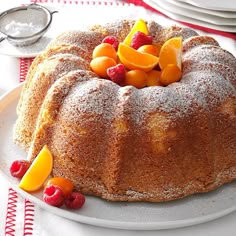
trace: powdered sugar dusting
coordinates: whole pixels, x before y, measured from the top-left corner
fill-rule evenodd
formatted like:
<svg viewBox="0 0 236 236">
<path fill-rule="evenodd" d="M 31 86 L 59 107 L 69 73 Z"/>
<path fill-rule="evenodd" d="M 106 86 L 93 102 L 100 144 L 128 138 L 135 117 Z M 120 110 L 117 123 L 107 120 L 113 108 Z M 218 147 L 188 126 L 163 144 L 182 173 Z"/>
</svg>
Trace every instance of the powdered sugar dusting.
<svg viewBox="0 0 236 236">
<path fill-rule="evenodd" d="M 81 116 L 81 114 L 94 114 L 102 116 L 105 120 L 111 120 L 113 116 L 111 110 L 112 104 L 115 104 L 116 100 L 116 93 L 118 85 L 117 85 L 112 82 L 97 78 L 92 78 L 88 80 L 81 82 L 70 91 L 64 102 L 66 104 L 67 114 L 68 119 L 77 119 L 78 115 Z"/>
<path fill-rule="evenodd" d="M 187 28 L 183 28 L 176 26 L 164 28 L 155 22 L 148 22 L 148 27 L 151 34 L 157 38 L 156 42 L 162 43 L 171 37 L 178 36 L 182 36 L 184 41 L 183 64 L 183 80 L 179 83 L 175 83 L 166 87 L 151 87 L 142 89 L 138 89 L 128 86 L 123 88 L 115 85 L 111 85 L 112 90 L 111 97 L 116 96 L 118 103 L 112 98 L 112 104 L 119 107 L 116 111 L 118 116 L 123 114 L 125 109 L 133 121 L 140 124 L 144 121 L 148 114 L 159 112 L 167 113 L 171 119 L 176 119 L 180 117 L 189 116 L 193 110 L 193 104 L 204 109 L 210 109 L 217 106 L 221 102 L 228 96 L 235 96 L 235 90 L 230 82 L 225 82 L 225 78 L 235 83 L 236 62 L 234 57 L 229 53 L 219 47 L 217 41 L 207 36 L 198 36 L 195 31 Z M 111 24 L 104 26 L 96 26 L 92 30 L 99 30 L 103 29 L 104 34 L 111 33 L 120 37 L 124 37 L 131 26 L 125 21 L 120 21 L 119 23 Z M 106 100 L 106 94 L 98 93 L 100 99 Z M 94 105 L 94 112 L 102 112 L 97 109 L 97 101 Z M 91 86 L 94 87 L 94 82 L 91 82 Z M 107 117 L 109 112 L 105 113 Z M 200 72 L 194 73 L 195 70 Z M 213 67 L 210 69 L 210 64 Z M 191 67 L 189 64 L 191 60 Z M 189 72 L 189 66 L 191 69 Z"/>
<path fill-rule="evenodd" d="M 75 113 L 70 117 L 75 117 L 77 113 L 91 112 L 100 115 L 105 119 L 111 121 L 117 116 L 121 116 L 128 115 L 132 121 L 140 125 L 144 122 L 146 117 L 150 114 L 158 112 L 165 112 L 171 120 L 175 120 L 181 117 L 189 116 L 197 106 L 202 109 L 210 109 L 217 106 L 220 103 L 228 96 L 235 96 L 235 89 L 229 82 L 225 82 L 225 78 L 235 83 L 236 62 L 234 57 L 229 53 L 219 47 L 217 41 L 207 36 L 199 36 L 193 30 L 176 26 L 164 27 L 152 21 L 147 23 L 150 32 L 154 38 L 156 43 L 162 43 L 171 37 L 178 36 L 182 36 L 184 41 L 183 49 L 183 77 L 181 82 L 172 84 L 166 87 L 149 87 L 141 89 L 137 89 L 131 86 L 121 87 L 109 81 L 95 78 L 82 82 L 72 90 L 66 99 L 65 104 L 69 99 L 71 106 L 70 113 Z M 110 23 L 104 26 L 98 25 L 90 28 L 94 32 L 81 32 L 73 31 L 62 34 L 48 46 L 50 47 L 66 43 L 78 46 L 83 49 L 87 48 L 87 52 L 91 53 L 94 46 L 100 42 L 102 37 L 109 34 L 116 36 L 121 40 L 126 36 L 134 22 L 132 21 L 122 20 L 114 23 Z M 86 56 L 81 52 L 81 57 Z M 77 111 L 72 111 L 75 106 Z"/>
</svg>

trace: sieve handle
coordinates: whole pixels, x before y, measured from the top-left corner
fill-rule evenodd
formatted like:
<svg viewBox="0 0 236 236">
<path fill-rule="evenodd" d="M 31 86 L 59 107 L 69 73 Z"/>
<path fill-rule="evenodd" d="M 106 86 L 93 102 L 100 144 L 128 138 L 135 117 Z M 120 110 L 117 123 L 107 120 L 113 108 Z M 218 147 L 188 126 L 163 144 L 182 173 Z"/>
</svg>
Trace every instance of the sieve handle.
<svg viewBox="0 0 236 236">
<path fill-rule="evenodd" d="M 5 35 L 0 35 L 0 43 L 6 39 L 8 37 Z"/>
<path fill-rule="evenodd" d="M 50 15 L 54 15 L 52 14 L 57 13 L 59 12 L 57 10 L 53 11 L 51 11 L 45 7 L 42 6 L 35 3 L 32 3 L 28 5 L 29 9 L 32 5 L 33 6 L 39 7 L 44 9 L 50 13 Z"/>
<path fill-rule="evenodd" d="M 53 11 L 49 13 L 52 15 L 55 13 L 58 13 L 57 9 L 56 11 Z"/>
</svg>

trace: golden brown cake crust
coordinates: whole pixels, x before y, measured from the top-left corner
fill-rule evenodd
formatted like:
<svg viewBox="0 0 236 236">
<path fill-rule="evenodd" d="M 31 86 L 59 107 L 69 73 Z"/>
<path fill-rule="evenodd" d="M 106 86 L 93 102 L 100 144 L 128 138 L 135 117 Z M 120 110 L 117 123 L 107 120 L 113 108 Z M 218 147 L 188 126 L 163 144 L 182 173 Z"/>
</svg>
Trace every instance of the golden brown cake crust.
<svg viewBox="0 0 236 236">
<path fill-rule="evenodd" d="M 180 82 L 172 84 L 166 87 L 148 87 L 140 90 L 131 86 L 121 87 L 111 81 L 98 78 L 89 68 L 88 64 L 91 57 L 93 48 L 101 42 L 105 35 L 112 34 L 123 40 L 133 25 L 134 21 L 125 20 L 101 26 L 94 26 L 87 32 L 66 32 L 53 41 L 44 52 L 35 59 L 27 77 L 18 107 L 18 117 L 14 134 L 15 142 L 27 149 L 31 160 L 36 156 L 44 144 L 48 145 L 54 157 L 53 176 L 65 176 L 73 181 L 77 189 L 84 193 L 98 196 L 113 201 L 144 201 L 159 202 L 177 199 L 196 193 L 210 191 L 226 183 L 236 179 L 236 59 L 229 53 L 222 49 L 214 39 L 206 36 L 198 36 L 193 30 L 176 26 L 163 27 L 154 22 L 148 22 L 149 31 L 154 37 L 155 42 L 162 43 L 173 36 L 182 36 L 184 41 L 183 48 L 183 76 Z"/>
</svg>

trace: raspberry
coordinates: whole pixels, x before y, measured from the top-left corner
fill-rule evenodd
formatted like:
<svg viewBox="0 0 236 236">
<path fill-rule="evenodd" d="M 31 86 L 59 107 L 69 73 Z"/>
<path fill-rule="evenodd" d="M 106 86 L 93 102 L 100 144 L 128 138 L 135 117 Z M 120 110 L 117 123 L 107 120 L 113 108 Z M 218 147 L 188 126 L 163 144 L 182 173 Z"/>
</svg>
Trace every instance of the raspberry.
<svg viewBox="0 0 236 236">
<path fill-rule="evenodd" d="M 26 160 L 18 160 L 14 161 L 11 165 L 10 170 L 11 175 L 14 177 L 21 179 L 29 168 L 30 166 L 30 162 Z"/>
<path fill-rule="evenodd" d="M 107 74 L 112 81 L 120 85 L 122 85 L 122 83 L 123 83 L 125 79 L 125 75 L 126 71 L 125 66 L 122 64 L 118 64 L 115 66 L 111 67 L 107 69 Z"/>
<path fill-rule="evenodd" d="M 79 209 L 84 205 L 85 201 L 85 196 L 78 192 L 73 192 L 66 198 L 65 203 L 66 207 L 70 209 Z"/>
<path fill-rule="evenodd" d="M 140 47 L 144 45 L 151 45 L 153 40 L 153 37 L 151 36 L 149 36 L 143 33 L 144 32 L 137 31 L 132 38 L 131 43 L 131 47 L 137 50 Z"/>
<path fill-rule="evenodd" d="M 44 190 L 43 195 L 43 199 L 47 204 L 58 207 L 62 206 L 64 201 L 64 198 L 62 190 L 57 186 L 52 185 L 48 185 Z"/>
<path fill-rule="evenodd" d="M 112 45 L 115 49 L 117 51 L 119 43 L 118 39 L 114 36 L 108 36 L 104 38 L 102 42 L 103 43 L 108 43 Z"/>
</svg>

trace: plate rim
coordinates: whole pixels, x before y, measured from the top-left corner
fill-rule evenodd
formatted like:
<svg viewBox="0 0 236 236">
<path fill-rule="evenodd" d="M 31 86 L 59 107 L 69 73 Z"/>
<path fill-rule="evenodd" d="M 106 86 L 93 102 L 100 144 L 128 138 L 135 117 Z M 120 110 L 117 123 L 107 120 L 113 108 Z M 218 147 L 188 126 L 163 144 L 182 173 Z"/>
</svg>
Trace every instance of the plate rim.
<svg viewBox="0 0 236 236">
<path fill-rule="evenodd" d="M 194 5 L 192 5 L 186 2 L 177 0 L 167 0 L 167 2 L 172 3 L 172 4 L 187 10 L 191 10 L 197 12 L 206 14 L 219 17 L 222 18 L 226 18 L 235 19 L 236 17 L 236 11 L 235 13 L 222 11 L 217 11 L 209 9 L 201 8 Z"/>
<path fill-rule="evenodd" d="M 18 46 L 11 45 L 11 43 L 7 41 L 7 39 L 6 38 L 5 42 L 1 42 L 0 45 L 0 54 L 4 55 L 18 58 L 22 57 L 27 58 L 31 58 L 35 57 L 41 53 L 44 49 L 36 51 L 38 50 L 34 49 L 36 50 L 29 52 L 31 53 L 23 52 L 17 52 L 17 47 Z M 27 47 L 31 47 L 32 45 L 36 45 L 41 43 L 44 38 L 48 38 L 49 42 L 52 40 L 52 37 L 49 37 L 49 35 L 46 35 L 46 34 L 36 42 L 34 44 L 26 46 L 21 46 L 21 49 L 26 49 Z M 44 45 L 46 46 L 45 47 L 49 44 L 48 43 Z M 16 46 L 16 49 L 13 48 L 15 48 Z M 14 49 L 11 49 L 12 48 Z"/>
<path fill-rule="evenodd" d="M 210 28 L 216 30 L 227 32 L 235 33 L 236 31 L 236 26 L 227 26 L 221 27 L 223 26 L 213 24 L 195 19 L 193 18 L 183 16 L 185 15 L 175 14 L 166 10 L 161 7 L 155 2 L 152 0 L 143 0 L 144 2 L 155 9 L 159 10 L 161 12 L 165 15 L 169 17 L 174 20 L 187 23 L 189 24 L 198 25 L 203 27 Z"/>
<path fill-rule="evenodd" d="M 185 13 L 183 9 L 179 6 L 176 6 L 172 3 L 168 1 L 158 1 L 157 5 L 165 10 L 169 9 L 168 10 L 169 12 L 190 18 L 200 21 L 201 21 L 201 19 L 201 17 L 198 17 L 198 14 L 203 17 L 204 14 L 207 18 L 202 18 L 205 20 L 202 20 L 203 21 L 213 25 L 223 26 L 227 26 L 231 27 L 232 26 L 236 26 L 236 24 L 234 23 L 232 23 L 232 19 L 228 18 L 220 17 L 201 12 L 195 12 L 194 10 L 190 10 L 190 9 Z M 195 14 L 193 15 L 192 13 L 192 15 L 188 13 L 189 11 L 193 13 Z M 222 22 L 224 21 L 225 20 L 229 23 Z M 175 13 L 173 8 L 175 8 L 176 12 Z M 221 21 L 222 19 L 223 21 Z"/>
<path fill-rule="evenodd" d="M 103 227 L 116 229 L 133 230 L 158 230 L 180 228 L 195 225 L 211 221 L 236 211 L 236 204 L 232 207 L 217 212 L 202 216 L 194 217 L 186 220 L 186 219 L 158 222 L 153 221 L 151 222 L 137 222 L 117 221 L 109 219 L 101 219 L 93 217 L 84 216 L 84 215 L 77 214 L 72 211 L 66 209 L 53 207 L 45 203 L 40 199 L 33 195 L 17 187 L 17 184 L 12 182 L 2 169 L 5 169 L 0 166 L 0 174 L 8 183 L 11 187 L 23 197 L 28 199 L 41 208 L 54 214 L 67 219 L 91 225 Z M 17 99 L 19 99 L 19 96 L 24 83 L 21 83 L 15 87 L 11 90 L 7 92 L 0 97 L 0 105 L 5 102 L 10 104 Z M 0 115 L 8 106 L 6 104 L 4 109 L 0 109 Z M 76 220 L 73 216 L 76 214 Z M 8 98 L 11 97 L 11 100 Z"/>
<path fill-rule="evenodd" d="M 208 3 L 212 1 L 206 0 L 202 0 L 204 1 L 200 0 L 176 0 L 179 1 L 191 4 L 192 5 L 203 8 L 213 10 L 228 11 L 236 11 L 236 3 L 233 9 L 232 8 L 222 7 L 218 7 L 211 5 L 206 5 L 206 1 Z M 205 3 L 203 7 L 202 4 L 200 7 L 199 5 L 199 1 L 200 1 L 202 2 L 200 3 Z M 233 3 L 235 3 L 235 1 L 233 0 L 227 0 L 230 1 Z"/>
</svg>

